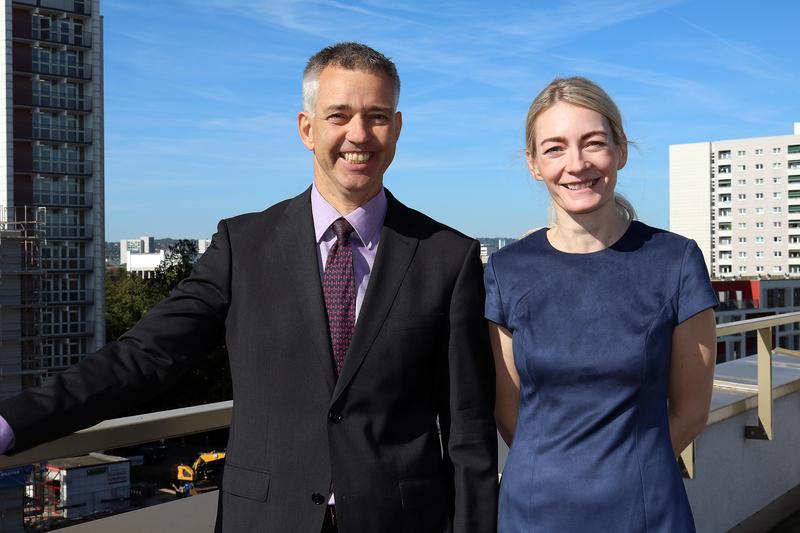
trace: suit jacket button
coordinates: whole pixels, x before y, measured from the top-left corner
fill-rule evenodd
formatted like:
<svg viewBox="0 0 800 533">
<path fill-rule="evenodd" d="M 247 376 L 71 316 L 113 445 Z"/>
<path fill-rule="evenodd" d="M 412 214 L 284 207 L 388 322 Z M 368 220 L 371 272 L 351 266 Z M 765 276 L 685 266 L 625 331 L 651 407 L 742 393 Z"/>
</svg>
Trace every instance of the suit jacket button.
<svg viewBox="0 0 800 533">
<path fill-rule="evenodd" d="M 325 497 L 321 494 L 317 493 L 313 493 L 311 498 L 313 503 L 316 505 L 321 505 L 325 503 Z"/>
<path fill-rule="evenodd" d="M 333 423 L 338 424 L 342 422 L 343 418 L 343 416 L 339 413 L 338 413 L 331 411 L 328 415 L 328 419 Z"/>
</svg>

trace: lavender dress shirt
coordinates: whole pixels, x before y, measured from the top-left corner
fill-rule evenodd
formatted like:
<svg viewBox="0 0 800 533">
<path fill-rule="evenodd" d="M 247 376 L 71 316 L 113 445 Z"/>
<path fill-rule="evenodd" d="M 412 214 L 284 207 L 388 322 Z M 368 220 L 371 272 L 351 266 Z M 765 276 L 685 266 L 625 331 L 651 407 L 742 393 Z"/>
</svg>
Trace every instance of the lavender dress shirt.
<svg viewBox="0 0 800 533">
<path fill-rule="evenodd" d="M 357 238 L 351 237 L 351 245 L 353 249 L 354 274 L 356 287 L 356 307 L 355 311 L 357 320 L 367 287 L 374 262 L 387 207 L 386 193 L 382 189 L 376 196 L 344 217 L 353 227 Z M 322 277 L 328 254 L 336 239 L 331 224 L 342 215 L 322 197 L 314 184 L 311 193 L 311 203 L 316 239 L 318 246 L 319 270 Z M 15 440 L 13 431 L 4 418 L 0 416 L 0 454 L 13 447 Z"/>
</svg>

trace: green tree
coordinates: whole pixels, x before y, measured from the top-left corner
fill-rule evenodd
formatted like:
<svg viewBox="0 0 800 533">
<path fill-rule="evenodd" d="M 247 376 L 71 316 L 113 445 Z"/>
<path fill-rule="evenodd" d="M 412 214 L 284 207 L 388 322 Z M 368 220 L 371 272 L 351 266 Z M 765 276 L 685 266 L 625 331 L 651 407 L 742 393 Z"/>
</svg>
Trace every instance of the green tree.
<svg viewBox="0 0 800 533">
<path fill-rule="evenodd" d="M 169 248 L 165 258 L 157 268 L 152 279 L 144 279 L 119 269 L 106 271 L 106 318 L 107 340 L 115 340 L 138 322 L 151 307 L 166 297 L 179 283 L 191 273 L 192 266 L 198 255 L 195 240 L 179 240 Z M 231 399 L 232 393 L 226 346 L 209 346 L 208 354 L 198 353 L 193 366 L 170 390 L 136 408 L 136 413 L 157 411 Z"/>
</svg>

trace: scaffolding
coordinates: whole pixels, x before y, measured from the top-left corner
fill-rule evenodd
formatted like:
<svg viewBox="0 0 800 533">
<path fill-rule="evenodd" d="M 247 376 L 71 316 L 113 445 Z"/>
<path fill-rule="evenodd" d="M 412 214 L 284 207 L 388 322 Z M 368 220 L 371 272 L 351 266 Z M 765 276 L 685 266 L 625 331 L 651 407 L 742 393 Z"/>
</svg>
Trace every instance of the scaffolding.
<svg viewBox="0 0 800 533">
<path fill-rule="evenodd" d="M 45 208 L 28 206 L 12 207 L 0 207 L 0 398 L 14 394 L 20 390 L 40 383 L 45 372 L 42 363 L 42 351 L 41 320 L 44 303 L 42 292 L 43 283 L 46 273 L 41 264 L 41 249 L 45 239 L 44 226 Z"/>
</svg>

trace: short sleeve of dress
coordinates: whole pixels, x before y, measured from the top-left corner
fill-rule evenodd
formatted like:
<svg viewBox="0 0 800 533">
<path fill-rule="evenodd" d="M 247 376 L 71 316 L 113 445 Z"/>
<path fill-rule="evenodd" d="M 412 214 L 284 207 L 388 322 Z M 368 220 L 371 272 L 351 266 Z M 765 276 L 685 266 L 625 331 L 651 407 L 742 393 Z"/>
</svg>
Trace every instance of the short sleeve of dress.
<svg viewBox="0 0 800 533">
<path fill-rule="evenodd" d="M 677 323 L 681 323 L 704 310 L 717 307 L 719 303 L 717 296 L 712 286 L 702 253 L 694 240 L 690 240 L 685 249 L 681 271 L 679 291 L 677 302 Z"/>
<path fill-rule="evenodd" d="M 495 272 L 493 260 L 493 256 L 489 257 L 484 274 L 484 281 L 486 294 L 485 307 L 485 317 L 490 321 L 507 328 L 507 320 L 500 289 Z"/>
</svg>

